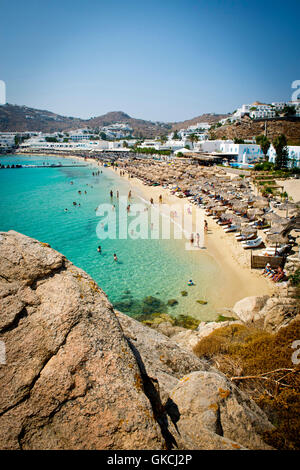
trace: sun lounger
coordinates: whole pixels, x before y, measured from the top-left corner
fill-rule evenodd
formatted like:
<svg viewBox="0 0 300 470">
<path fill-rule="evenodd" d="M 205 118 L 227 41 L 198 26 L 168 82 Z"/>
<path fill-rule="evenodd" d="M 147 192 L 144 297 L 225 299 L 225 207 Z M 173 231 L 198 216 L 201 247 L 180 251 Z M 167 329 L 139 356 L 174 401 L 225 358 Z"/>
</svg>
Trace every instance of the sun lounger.
<svg viewBox="0 0 300 470">
<path fill-rule="evenodd" d="M 259 237 L 254 240 L 251 240 L 247 242 L 242 242 L 242 245 L 244 249 L 252 249 L 260 247 L 263 243 L 263 241 L 261 237 Z"/>
<path fill-rule="evenodd" d="M 273 257 L 276 253 L 276 256 L 282 256 L 287 250 L 291 249 L 290 245 L 284 245 L 276 249 L 275 247 L 267 247 L 263 252 L 264 255 L 269 255 L 269 256 L 273 255 Z"/>
<path fill-rule="evenodd" d="M 238 227 L 239 226 L 233 225 L 229 226 L 229 227 L 224 229 L 225 234 L 226 233 L 233 232 L 237 231 Z"/>
</svg>

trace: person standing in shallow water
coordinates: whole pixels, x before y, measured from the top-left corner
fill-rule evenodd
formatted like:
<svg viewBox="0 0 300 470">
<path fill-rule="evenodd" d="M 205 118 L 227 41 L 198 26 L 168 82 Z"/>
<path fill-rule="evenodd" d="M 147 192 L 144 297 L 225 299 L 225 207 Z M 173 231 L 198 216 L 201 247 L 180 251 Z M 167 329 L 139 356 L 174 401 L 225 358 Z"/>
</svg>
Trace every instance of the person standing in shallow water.
<svg viewBox="0 0 300 470">
<path fill-rule="evenodd" d="M 118 260 L 117 256 L 114 252 L 113 258 L 114 256 L 114 261 L 117 262 Z"/>
<path fill-rule="evenodd" d="M 113 198 L 113 191 L 111 189 L 110 193 L 110 197 Z"/>
</svg>

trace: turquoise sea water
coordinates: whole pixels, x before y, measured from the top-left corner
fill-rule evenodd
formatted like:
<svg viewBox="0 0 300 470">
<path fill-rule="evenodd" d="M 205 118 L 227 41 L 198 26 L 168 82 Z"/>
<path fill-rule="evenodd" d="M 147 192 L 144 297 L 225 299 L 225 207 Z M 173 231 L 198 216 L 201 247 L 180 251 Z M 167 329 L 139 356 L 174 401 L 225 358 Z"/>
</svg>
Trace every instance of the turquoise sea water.
<svg viewBox="0 0 300 470">
<path fill-rule="evenodd" d="M 85 167 L 52 168 L 0 169 L 0 231 L 7 231 L 12 229 L 49 244 L 55 249 L 61 252 L 76 265 L 89 273 L 106 293 L 112 303 L 116 304 L 120 310 L 140 311 L 143 299 L 147 296 L 152 296 L 165 303 L 170 299 L 178 299 L 178 305 L 168 308 L 169 313 L 178 314 L 189 314 L 202 319 L 214 319 L 218 311 L 216 295 L 222 287 L 222 280 L 219 268 L 213 259 L 203 251 L 200 263 L 191 252 L 182 250 L 182 242 L 177 240 L 128 239 L 124 240 L 114 239 L 98 240 L 96 230 L 100 220 L 95 210 L 102 203 L 111 203 L 110 190 L 119 190 L 120 196 L 128 196 L 129 182 L 114 174 L 111 170 L 99 167 L 104 172 L 98 176 L 91 175 L 97 169 L 89 164 Z M 65 165 L 74 163 L 71 159 L 40 156 L 20 156 L 2 156 L 0 160 L 1 164 L 50 164 L 60 162 Z M 208 305 L 198 305 L 196 299 L 204 299 L 208 301 Z M 188 287 L 186 282 L 192 278 L 197 286 Z M 103 247 L 101 256 L 96 250 L 99 244 Z M 116 197 L 112 202 L 116 205 L 116 214 L 119 215 Z M 112 259 L 115 252 L 118 257 L 118 264 Z M 188 296 L 181 297 L 182 290 L 188 291 Z M 73 201 L 80 203 L 80 207 L 73 205 Z"/>
</svg>

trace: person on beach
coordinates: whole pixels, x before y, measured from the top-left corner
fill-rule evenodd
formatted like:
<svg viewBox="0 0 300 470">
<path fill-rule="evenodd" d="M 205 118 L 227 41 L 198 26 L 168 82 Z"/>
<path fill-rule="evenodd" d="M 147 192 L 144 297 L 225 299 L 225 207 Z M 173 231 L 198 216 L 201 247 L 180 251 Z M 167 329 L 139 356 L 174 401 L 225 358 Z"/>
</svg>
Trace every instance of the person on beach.
<svg viewBox="0 0 300 470">
<path fill-rule="evenodd" d="M 118 260 L 117 256 L 114 252 L 113 258 L 114 256 L 114 261 L 117 262 Z"/>
<path fill-rule="evenodd" d="M 130 210 L 130 203 L 127 207 L 127 211 L 129 214 Z"/>
<path fill-rule="evenodd" d="M 153 206 L 154 200 L 153 202 L 153 198 L 152 199 L 151 197 L 150 202 Z"/>
<path fill-rule="evenodd" d="M 160 195 L 159 198 L 159 203 L 162 203 L 162 195 Z"/>
<path fill-rule="evenodd" d="M 98 253 L 101 254 L 102 250 L 101 246 L 99 245 L 97 249 Z"/>
<path fill-rule="evenodd" d="M 204 222 L 204 231 L 207 232 L 208 230 L 208 224 L 206 220 Z"/>
<path fill-rule="evenodd" d="M 131 197 L 131 189 L 128 194 L 128 199 L 132 198 Z"/>
<path fill-rule="evenodd" d="M 118 199 L 119 197 L 119 191 L 117 189 L 116 195 Z"/>
<path fill-rule="evenodd" d="M 196 235 L 197 242 L 197 246 L 199 247 L 200 239 L 200 235 L 198 232 Z"/>
<path fill-rule="evenodd" d="M 190 242 L 192 246 L 194 243 L 194 235 L 192 232 L 190 239 Z"/>
<path fill-rule="evenodd" d="M 113 191 L 111 189 L 110 193 L 110 197 L 113 198 Z"/>
</svg>

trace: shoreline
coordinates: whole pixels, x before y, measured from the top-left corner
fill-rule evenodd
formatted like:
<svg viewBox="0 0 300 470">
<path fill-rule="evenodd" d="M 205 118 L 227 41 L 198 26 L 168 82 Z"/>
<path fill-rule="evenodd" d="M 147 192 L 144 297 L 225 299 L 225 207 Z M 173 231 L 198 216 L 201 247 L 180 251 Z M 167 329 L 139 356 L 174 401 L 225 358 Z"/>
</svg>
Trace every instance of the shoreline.
<svg viewBox="0 0 300 470">
<path fill-rule="evenodd" d="M 224 233 L 222 229 L 215 221 L 207 217 L 209 231 L 205 236 L 205 253 L 213 258 L 220 270 L 224 282 L 222 290 L 223 294 L 220 308 L 231 309 L 235 303 L 245 297 L 263 295 L 271 295 L 276 291 L 276 287 L 268 280 L 262 276 L 260 271 L 255 271 L 251 270 L 249 260 L 249 252 L 242 253 L 243 257 L 239 256 L 240 247 L 232 235 Z M 120 176 L 120 171 L 125 169 L 117 167 L 117 170 L 111 166 L 104 167 L 101 163 L 92 158 L 75 155 L 49 155 L 39 154 L 39 156 L 62 158 L 84 161 L 96 168 L 100 167 L 108 170 L 119 177 L 123 182 L 125 178 L 132 191 L 132 195 L 149 202 L 152 197 L 156 203 L 160 194 L 163 196 L 163 203 L 178 205 L 182 207 L 189 202 L 186 198 L 180 198 L 170 194 L 168 189 L 161 186 L 151 186 L 145 185 L 142 181 L 135 177 L 129 179 L 127 171 L 124 176 Z M 195 248 L 192 253 L 200 264 L 203 254 L 203 250 Z M 193 212 L 199 211 L 203 215 L 205 210 L 191 205 Z M 184 238 L 181 242 L 182 250 L 185 250 L 185 243 L 189 241 Z M 36 156 L 27 154 L 16 154 L 19 155 Z"/>
<path fill-rule="evenodd" d="M 232 308 L 235 302 L 249 296 L 271 295 L 276 292 L 276 287 L 267 279 L 261 275 L 261 271 L 253 271 L 250 267 L 250 250 L 243 253 L 243 259 L 240 259 L 239 254 L 237 250 L 242 248 L 231 234 L 226 234 L 218 224 L 209 217 L 205 217 L 208 222 L 209 231 L 205 236 L 205 249 L 206 254 L 212 257 L 218 266 L 224 276 L 224 289 L 226 298 L 223 299 L 224 308 Z M 188 203 L 187 198 L 179 198 L 169 193 L 168 189 L 161 186 L 149 186 L 144 184 L 137 177 L 127 179 L 132 189 L 132 194 L 150 201 L 150 197 L 154 199 L 154 203 L 158 202 L 159 195 L 161 194 L 163 198 L 163 203 L 178 205 L 183 206 Z M 195 248 L 193 252 L 199 263 L 201 262 L 202 250 Z M 190 205 L 193 211 L 200 211 L 204 215 L 204 209 Z M 121 178 L 119 167 L 116 172 L 113 167 L 107 167 Z M 182 244 L 182 249 L 185 249 L 184 244 L 189 241 L 183 237 Z M 125 179 L 129 174 L 126 172 Z"/>
</svg>

